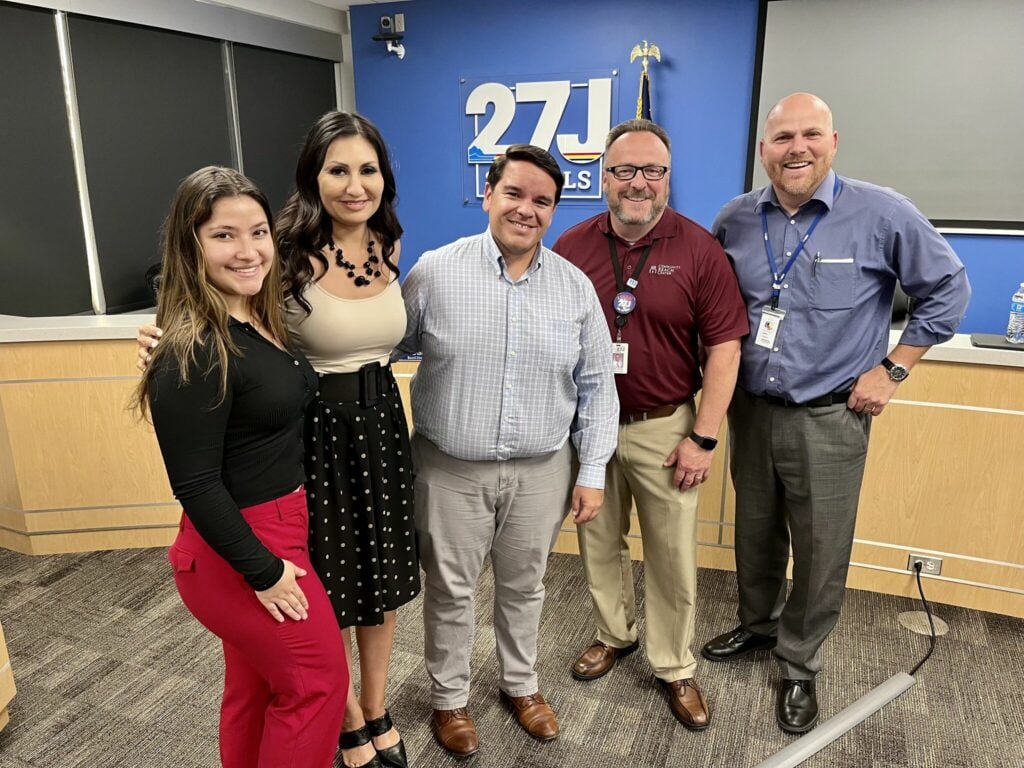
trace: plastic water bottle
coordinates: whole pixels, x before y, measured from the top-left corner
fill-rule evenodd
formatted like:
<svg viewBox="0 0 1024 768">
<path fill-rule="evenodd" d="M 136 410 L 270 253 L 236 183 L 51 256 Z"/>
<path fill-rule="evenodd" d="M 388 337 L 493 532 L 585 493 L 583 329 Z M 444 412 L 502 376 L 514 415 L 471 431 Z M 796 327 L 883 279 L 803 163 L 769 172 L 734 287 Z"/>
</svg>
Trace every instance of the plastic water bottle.
<svg viewBox="0 0 1024 768">
<path fill-rule="evenodd" d="M 1006 340 L 1011 343 L 1020 344 L 1024 344 L 1024 283 L 1021 283 L 1020 287 L 1011 300 L 1011 304 L 1008 327 L 1006 334 Z"/>
</svg>

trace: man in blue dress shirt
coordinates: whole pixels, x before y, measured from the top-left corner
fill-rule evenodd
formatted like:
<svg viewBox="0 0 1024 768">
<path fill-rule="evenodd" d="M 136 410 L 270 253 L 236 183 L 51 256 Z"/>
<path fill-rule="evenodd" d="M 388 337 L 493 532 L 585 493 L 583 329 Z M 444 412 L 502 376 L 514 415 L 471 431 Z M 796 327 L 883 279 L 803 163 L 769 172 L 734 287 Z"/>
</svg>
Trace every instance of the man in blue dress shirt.
<svg viewBox="0 0 1024 768">
<path fill-rule="evenodd" d="M 483 203 L 490 222 L 487 231 L 423 254 L 403 284 L 408 320 L 407 334 L 398 351 L 424 353 L 412 390 L 416 522 L 424 580 L 425 663 L 431 682 L 434 735 L 444 748 L 460 758 L 478 751 L 478 737 L 467 709 L 474 622 L 473 596 L 486 555 L 491 557 L 495 586 L 494 624 L 499 671 L 499 692 L 528 734 L 542 741 L 558 736 L 557 718 L 540 693 L 535 667 L 546 561 L 569 504 L 578 525 L 593 519 L 602 504 L 606 465 L 615 448 L 619 420 L 610 339 L 593 285 L 582 272 L 541 244 L 559 199 L 564 178 L 554 159 L 544 149 L 514 144 L 489 169 Z M 570 437 L 580 462 L 573 479 Z"/>
<path fill-rule="evenodd" d="M 946 241 L 904 195 L 861 181 L 836 175 L 831 168 L 839 140 L 829 107 L 816 96 L 800 92 L 784 98 L 768 113 L 759 153 L 771 185 L 735 198 L 722 209 L 713 228 L 735 269 L 748 312 L 751 333 L 743 343 L 738 385 L 729 412 L 732 475 L 736 492 L 736 552 L 740 626 L 706 643 L 701 654 L 714 662 L 773 647 L 783 678 L 777 698 L 776 717 L 781 729 L 800 734 L 817 724 L 818 710 L 814 681 L 821 668 L 820 647 L 837 622 L 843 597 L 872 419 L 882 413 L 899 386 L 930 346 L 952 338 L 968 305 L 970 290 L 964 267 Z M 916 304 L 898 345 L 888 351 L 891 307 L 897 280 Z M 785 570 L 792 545 L 794 586 L 787 599 Z"/>
</svg>

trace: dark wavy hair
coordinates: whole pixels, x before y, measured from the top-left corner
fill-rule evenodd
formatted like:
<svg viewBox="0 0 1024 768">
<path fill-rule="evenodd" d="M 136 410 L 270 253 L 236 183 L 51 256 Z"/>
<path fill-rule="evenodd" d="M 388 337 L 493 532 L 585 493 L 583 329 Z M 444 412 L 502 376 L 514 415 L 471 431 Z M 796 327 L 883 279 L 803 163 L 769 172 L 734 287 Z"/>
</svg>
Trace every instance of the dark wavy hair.
<svg viewBox="0 0 1024 768">
<path fill-rule="evenodd" d="M 282 265 L 285 293 L 290 296 L 309 314 L 313 308 L 301 295 L 314 278 L 314 269 L 309 260 L 310 255 L 323 263 L 325 273 L 329 263 L 320 251 L 328 242 L 332 234 L 331 218 L 324 208 L 319 191 L 318 176 L 323 167 L 328 147 L 335 139 L 359 136 L 369 142 L 376 152 L 384 184 L 379 206 L 368 222 L 368 227 L 380 243 L 383 262 L 398 276 L 399 270 L 390 258 L 403 231 L 394 209 L 397 203 L 396 183 L 387 149 L 380 132 L 372 122 L 357 113 L 331 111 L 320 117 L 309 131 L 298 158 L 295 176 L 295 190 L 285 204 L 278 218 L 278 248 Z"/>
</svg>

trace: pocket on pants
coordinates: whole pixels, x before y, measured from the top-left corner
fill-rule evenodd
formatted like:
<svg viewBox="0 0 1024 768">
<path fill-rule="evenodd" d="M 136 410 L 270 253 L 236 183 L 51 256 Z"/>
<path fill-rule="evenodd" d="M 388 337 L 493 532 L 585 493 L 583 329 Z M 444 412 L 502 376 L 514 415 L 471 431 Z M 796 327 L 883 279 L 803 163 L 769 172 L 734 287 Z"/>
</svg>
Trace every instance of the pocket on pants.
<svg viewBox="0 0 1024 768">
<path fill-rule="evenodd" d="M 168 551 L 167 556 L 169 562 L 175 574 L 191 572 L 195 572 L 195 557 L 190 553 L 172 546 Z"/>
</svg>

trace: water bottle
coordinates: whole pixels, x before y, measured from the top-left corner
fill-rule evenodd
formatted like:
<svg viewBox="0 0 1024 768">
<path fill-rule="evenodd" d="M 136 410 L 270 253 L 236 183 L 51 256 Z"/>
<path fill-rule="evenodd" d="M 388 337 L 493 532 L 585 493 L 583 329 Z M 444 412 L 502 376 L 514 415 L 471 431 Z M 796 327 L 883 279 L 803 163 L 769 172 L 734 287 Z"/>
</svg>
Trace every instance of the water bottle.
<svg viewBox="0 0 1024 768">
<path fill-rule="evenodd" d="M 1006 340 L 1011 343 L 1018 344 L 1024 344 L 1024 283 L 1021 283 L 1020 287 L 1011 300 L 1011 304 L 1008 327 L 1006 334 Z"/>
</svg>

